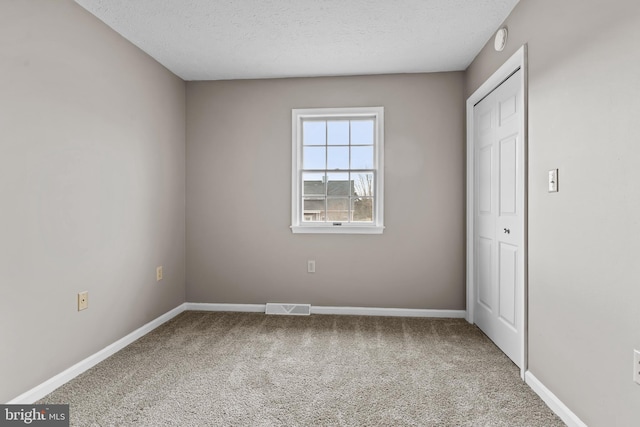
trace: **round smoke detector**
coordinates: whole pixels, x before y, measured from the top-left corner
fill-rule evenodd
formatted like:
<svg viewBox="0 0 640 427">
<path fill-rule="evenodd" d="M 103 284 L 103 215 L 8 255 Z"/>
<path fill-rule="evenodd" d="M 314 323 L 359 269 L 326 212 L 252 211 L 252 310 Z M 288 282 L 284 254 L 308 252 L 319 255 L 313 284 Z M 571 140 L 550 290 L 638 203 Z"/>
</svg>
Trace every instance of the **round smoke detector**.
<svg viewBox="0 0 640 427">
<path fill-rule="evenodd" d="M 503 50 L 506 44 L 507 40 L 508 32 L 506 27 L 502 27 L 504 28 L 499 29 L 496 34 L 495 36 L 494 45 L 495 50 L 499 52 Z"/>
</svg>

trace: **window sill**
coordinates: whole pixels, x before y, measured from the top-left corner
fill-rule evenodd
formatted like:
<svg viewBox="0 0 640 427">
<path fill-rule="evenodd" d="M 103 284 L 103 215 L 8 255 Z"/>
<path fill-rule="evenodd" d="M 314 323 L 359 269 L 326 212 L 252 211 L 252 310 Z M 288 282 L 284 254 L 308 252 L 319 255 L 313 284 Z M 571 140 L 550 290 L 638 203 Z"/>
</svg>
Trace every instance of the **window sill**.
<svg viewBox="0 0 640 427">
<path fill-rule="evenodd" d="M 382 234 L 385 226 L 351 226 L 347 225 L 339 226 L 308 225 L 306 226 L 291 226 L 292 233 L 297 234 Z"/>
</svg>

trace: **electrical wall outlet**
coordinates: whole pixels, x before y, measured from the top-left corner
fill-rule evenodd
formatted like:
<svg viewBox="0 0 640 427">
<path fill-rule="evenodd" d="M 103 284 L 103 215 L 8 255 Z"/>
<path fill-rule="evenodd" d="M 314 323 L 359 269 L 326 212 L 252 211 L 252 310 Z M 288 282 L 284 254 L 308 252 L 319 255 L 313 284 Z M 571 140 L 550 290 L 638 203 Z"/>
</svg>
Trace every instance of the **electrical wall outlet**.
<svg viewBox="0 0 640 427">
<path fill-rule="evenodd" d="M 307 263 L 307 269 L 308 273 L 315 273 L 316 266 L 315 261 L 316 260 L 308 260 Z"/>
<path fill-rule="evenodd" d="M 634 382 L 635 382 L 640 385 L 640 351 L 638 350 L 634 350 L 634 367 L 633 376 Z"/>
<path fill-rule="evenodd" d="M 85 292 L 80 292 L 77 297 L 78 297 L 77 301 L 78 305 L 78 311 L 80 311 L 84 310 L 88 308 L 88 291 L 83 291 Z"/>
<path fill-rule="evenodd" d="M 161 281 L 163 278 L 163 268 L 162 266 L 158 266 L 156 269 L 156 277 L 157 281 Z"/>
</svg>

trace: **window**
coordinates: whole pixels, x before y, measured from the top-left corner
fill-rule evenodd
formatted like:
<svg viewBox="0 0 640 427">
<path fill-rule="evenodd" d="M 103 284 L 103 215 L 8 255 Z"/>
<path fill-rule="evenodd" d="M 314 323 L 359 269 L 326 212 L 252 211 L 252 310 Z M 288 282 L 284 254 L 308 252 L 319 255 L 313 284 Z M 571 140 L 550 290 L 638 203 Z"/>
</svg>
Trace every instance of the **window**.
<svg viewBox="0 0 640 427">
<path fill-rule="evenodd" d="M 383 229 L 383 107 L 378 107 L 352 108 L 294 109 L 292 113 L 292 155 L 292 232 L 297 233 L 342 233 L 381 234 Z"/>
</svg>

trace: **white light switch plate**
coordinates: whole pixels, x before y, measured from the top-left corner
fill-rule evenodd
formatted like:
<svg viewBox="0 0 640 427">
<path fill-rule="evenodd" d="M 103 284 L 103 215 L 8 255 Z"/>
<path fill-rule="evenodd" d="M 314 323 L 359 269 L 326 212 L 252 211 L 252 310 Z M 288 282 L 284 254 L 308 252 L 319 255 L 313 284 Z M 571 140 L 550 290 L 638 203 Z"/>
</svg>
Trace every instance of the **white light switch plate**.
<svg viewBox="0 0 640 427">
<path fill-rule="evenodd" d="M 552 169 L 554 170 L 549 170 L 548 175 L 548 192 L 558 192 L 558 169 Z"/>
</svg>

